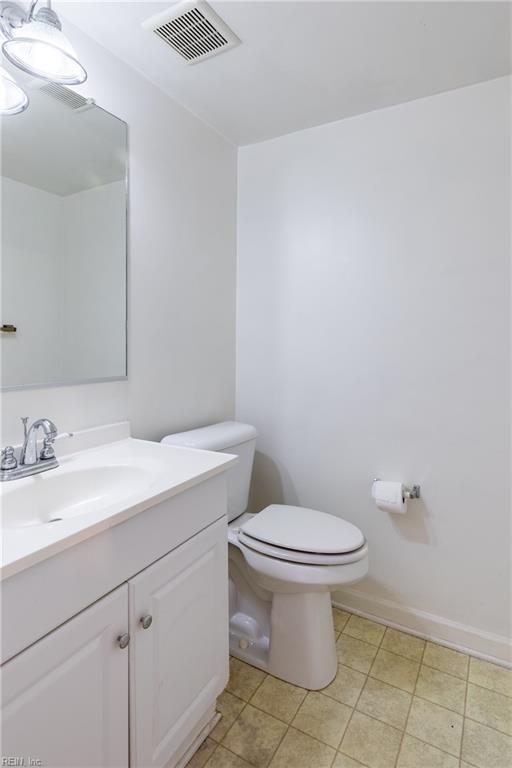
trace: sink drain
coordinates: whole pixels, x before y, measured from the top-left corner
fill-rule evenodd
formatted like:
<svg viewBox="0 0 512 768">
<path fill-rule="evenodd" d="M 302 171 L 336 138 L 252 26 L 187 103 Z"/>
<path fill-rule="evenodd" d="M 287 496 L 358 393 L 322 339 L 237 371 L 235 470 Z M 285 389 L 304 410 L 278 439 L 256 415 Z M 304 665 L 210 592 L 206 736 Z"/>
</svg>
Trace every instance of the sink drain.
<svg viewBox="0 0 512 768">
<path fill-rule="evenodd" d="M 49 520 L 48 523 L 52 523 L 60 521 L 62 521 L 62 518 L 60 517 L 56 517 Z"/>
</svg>

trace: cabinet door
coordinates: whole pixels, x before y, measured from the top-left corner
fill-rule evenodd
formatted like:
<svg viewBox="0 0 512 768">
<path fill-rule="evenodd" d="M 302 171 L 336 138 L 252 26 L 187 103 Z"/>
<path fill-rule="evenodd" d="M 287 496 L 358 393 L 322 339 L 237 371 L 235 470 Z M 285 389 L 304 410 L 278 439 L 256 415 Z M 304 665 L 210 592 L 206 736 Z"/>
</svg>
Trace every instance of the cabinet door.
<svg viewBox="0 0 512 768">
<path fill-rule="evenodd" d="M 131 761 L 133 768 L 163 767 L 176 756 L 184 741 L 212 705 L 226 684 L 228 676 L 227 540 L 226 521 L 222 520 L 212 525 L 145 570 L 129 582 L 130 624 L 132 628 L 130 694 L 130 719 Z M 145 630 L 140 621 L 143 616 L 152 616 L 152 624 Z"/>
<path fill-rule="evenodd" d="M 121 650 L 115 639 L 128 628 L 128 592 L 126 584 L 105 597 L 6 663 L 1 670 L 2 700 L 2 758 L 24 758 L 24 765 L 41 765 L 47 768 L 66 767 L 93 768 L 128 765 L 128 649 Z"/>
</svg>

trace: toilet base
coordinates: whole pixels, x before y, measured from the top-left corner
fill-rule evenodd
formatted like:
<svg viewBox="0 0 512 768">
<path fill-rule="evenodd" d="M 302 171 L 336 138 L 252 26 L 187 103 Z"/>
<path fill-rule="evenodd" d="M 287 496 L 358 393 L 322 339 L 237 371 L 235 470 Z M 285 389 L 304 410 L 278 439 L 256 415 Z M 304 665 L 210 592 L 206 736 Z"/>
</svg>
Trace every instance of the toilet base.
<svg viewBox="0 0 512 768">
<path fill-rule="evenodd" d="M 301 687 L 314 690 L 324 688 L 334 679 L 337 669 L 337 662 L 330 591 L 308 593 L 274 594 L 271 612 L 271 635 L 268 672 Z"/>
<path fill-rule="evenodd" d="M 268 635 L 256 625 L 253 618 L 241 612 L 234 612 L 230 619 L 230 652 L 233 656 L 292 684 L 312 690 L 324 688 L 334 679 L 337 669 L 337 662 L 330 591 L 286 594 L 275 593 L 271 601 L 263 601 L 269 615 L 270 631 Z M 258 599 L 255 594 L 252 599 Z"/>
</svg>

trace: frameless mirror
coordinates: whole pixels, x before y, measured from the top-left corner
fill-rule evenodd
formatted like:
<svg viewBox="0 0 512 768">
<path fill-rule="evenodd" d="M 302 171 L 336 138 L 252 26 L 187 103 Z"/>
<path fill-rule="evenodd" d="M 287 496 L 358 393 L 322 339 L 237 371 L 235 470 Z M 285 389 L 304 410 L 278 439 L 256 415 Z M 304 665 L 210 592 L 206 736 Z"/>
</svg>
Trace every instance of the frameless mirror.
<svg viewBox="0 0 512 768">
<path fill-rule="evenodd" d="M 126 376 L 127 126 L 123 121 L 62 86 L 48 83 L 29 90 L 30 105 L 24 113 L 1 118 L 2 265 L 0 354 L 2 388 L 78 383 L 122 378 Z"/>
</svg>

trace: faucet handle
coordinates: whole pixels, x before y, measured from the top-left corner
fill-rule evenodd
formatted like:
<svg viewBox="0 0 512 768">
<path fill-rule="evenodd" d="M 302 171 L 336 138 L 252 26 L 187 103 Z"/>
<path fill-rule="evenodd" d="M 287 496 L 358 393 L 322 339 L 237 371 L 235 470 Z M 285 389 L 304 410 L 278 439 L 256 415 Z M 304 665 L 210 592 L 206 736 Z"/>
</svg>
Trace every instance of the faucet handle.
<svg viewBox="0 0 512 768">
<path fill-rule="evenodd" d="M 53 443 L 55 439 L 50 436 L 45 436 L 43 443 L 43 447 L 41 450 L 39 458 L 42 460 L 55 459 L 55 453 Z"/>
<path fill-rule="evenodd" d="M 23 417 L 21 417 L 21 420 L 23 424 L 24 435 L 24 439 L 26 440 L 28 431 L 28 423 L 29 417 L 27 416 Z"/>
<path fill-rule="evenodd" d="M 8 446 L 2 450 L 0 468 L 2 470 L 11 470 L 17 468 L 17 461 L 15 455 L 13 446 Z"/>
</svg>

